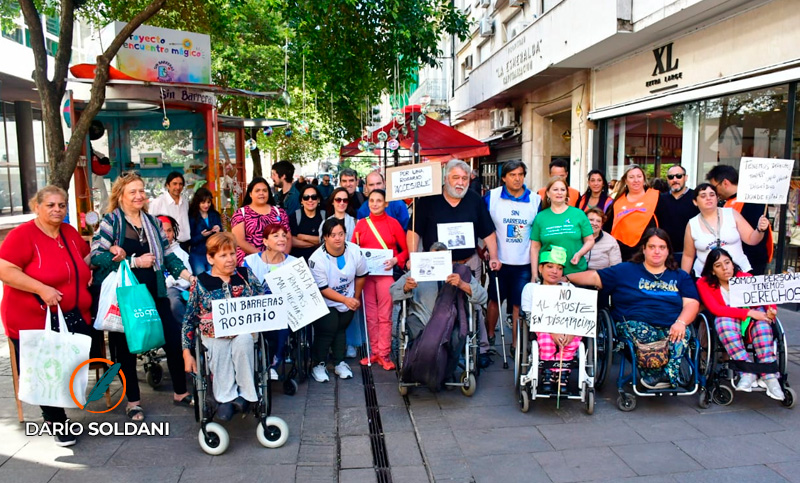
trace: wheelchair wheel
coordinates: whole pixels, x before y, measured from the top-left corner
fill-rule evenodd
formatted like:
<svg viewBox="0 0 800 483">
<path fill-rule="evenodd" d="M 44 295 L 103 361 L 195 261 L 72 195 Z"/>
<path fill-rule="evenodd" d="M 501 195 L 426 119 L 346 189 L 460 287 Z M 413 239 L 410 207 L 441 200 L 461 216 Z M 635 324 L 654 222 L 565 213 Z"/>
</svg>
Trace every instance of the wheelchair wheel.
<svg viewBox="0 0 800 483">
<path fill-rule="evenodd" d="M 781 404 L 785 407 L 791 409 L 795 406 L 796 402 L 796 393 L 793 388 L 787 387 L 784 388 L 784 393 L 785 397 Z"/>
<path fill-rule="evenodd" d="M 157 363 L 151 363 L 146 373 L 146 379 L 148 384 L 153 388 L 157 388 L 162 385 L 163 379 L 163 369 L 161 365 Z"/>
<path fill-rule="evenodd" d="M 398 390 L 401 396 L 405 397 L 408 393 L 408 386 L 406 386 L 398 385 Z"/>
<path fill-rule="evenodd" d="M 604 383 L 612 362 L 613 350 L 613 322 L 607 310 L 601 310 L 598 314 L 598 329 L 596 335 L 595 343 L 597 347 L 597 358 L 596 362 L 594 387 L 598 390 L 602 389 Z"/>
<path fill-rule="evenodd" d="M 256 428 L 257 439 L 262 446 L 269 448 L 279 448 L 285 444 L 289 436 L 289 431 L 287 423 L 283 419 L 273 416 L 266 418 L 265 424 L 259 423 Z"/>
<path fill-rule="evenodd" d="M 715 341 L 706 314 L 701 312 L 697 317 L 700 321 L 696 330 L 696 335 L 698 342 L 698 370 L 700 377 L 699 379 L 702 381 L 710 377 L 714 367 Z"/>
<path fill-rule="evenodd" d="M 461 374 L 460 380 L 463 385 L 461 388 L 462 393 L 466 396 L 471 397 L 476 392 L 477 386 L 476 379 L 474 373 L 467 375 L 466 371 Z"/>
<path fill-rule="evenodd" d="M 627 412 L 633 411 L 636 407 L 636 395 L 628 393 L 623 393 L 618 396 L 617 400 L 617 404 L 618 408 L 622 411 Z"/>
<path fill-rule="evenodd" d="M 518 401 L 520 408 L 521 412 L 526 413 L 530 410 L 530 396 L 525 387 L 521 387 L 518 392 Z"/>
<path fill-rule="evenodd" d="M 220 455 L 226 451 L 230 443 L 229 435 L 225 428 L 217 423 L 211 422 L 205 425 L 207 436 L 204 433 L 202 427 L 199 431 L 198 438 L 201 448 L 205 453 L 216 456 Z"/>
<path fill-rule="evenodd" d="M 593 388 L 589 388 L 584 385 L 584 389 L 586 393 L 585 396 L 585 407 L 587 414 L 591 415 L 594 413 L 595 401 L 595 394 Z"/>
<path fill-rule="evenodd" d="M 698 393 L 698 406 L 702 409 L 707 409 L 710 405 L 711 400 L 709 393 L 706 389 L 701 387 Z"/>
<path fill-rule="evenodd" d="M 721 406 L 728 406 L 733 402 L 734 396 L 733 390 L 727 386 L 721 385 L 716 388 L 712 389 L 711 394 L 711 398 L 714 403 Z"/>
<path fill-rule="evenodd" d="M 514 348 L 514 352 L 513 356 L 514 360 L 514 390 L 516 394 L 520 387 L 521 367 L 522 363 L 521 356 L 521 346 L 523 345 L 522 336 L 522 326 L 528 323 L 524 320 L 520 320 L 517 325 L 516 334 L 516 345 Z"/>
<path fill-rule="evenodd" d="M 298 389 L 298 383 L 293 379 L 286 379 L 283 384 L 283 390 L 285 395 L 291 396 L 295 395 Z"/>
</svg>

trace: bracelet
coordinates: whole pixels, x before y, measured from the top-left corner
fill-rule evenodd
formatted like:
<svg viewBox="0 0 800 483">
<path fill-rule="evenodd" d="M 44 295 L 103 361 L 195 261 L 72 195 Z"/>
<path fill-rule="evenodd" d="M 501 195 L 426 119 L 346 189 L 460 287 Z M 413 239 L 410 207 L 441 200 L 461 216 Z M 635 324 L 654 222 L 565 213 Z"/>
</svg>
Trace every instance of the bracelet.
<svg viewBox="0 0 800 483">
<path fill-rule="evenodd" d="M 683 325 L 685 326 L 683 327 L 687 327 L 688 325 L 687 323 L 680 319 L 676 319 L 675 323 L 676 322 L 680 322 Z"/>
<path fill-rule="evenodd" d="M 136 257 L 135 255 L 132 255 L 130 264 L 132 268 L 138 268 L 135 261 Z"/>
</svg>

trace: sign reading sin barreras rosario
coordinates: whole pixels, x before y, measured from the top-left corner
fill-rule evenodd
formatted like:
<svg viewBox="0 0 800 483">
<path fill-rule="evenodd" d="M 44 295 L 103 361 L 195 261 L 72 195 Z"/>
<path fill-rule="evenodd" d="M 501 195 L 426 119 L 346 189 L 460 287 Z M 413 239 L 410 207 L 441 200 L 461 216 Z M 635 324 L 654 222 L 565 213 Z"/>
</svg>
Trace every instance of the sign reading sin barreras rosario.
<svg viewBox="0 0 800 483">
<path fill-rule="evenodd" d="M 207 35 L 142 25 L 125 42 L 114 59 L 114 66 L 122 72 L 137 79 L 155 82 L 171 82 L 205 84 L 211 84 L 210 37 Z M 122 22 L 113 22 L 102 30 L 103 45 L 108 45 L 126 24 Z"/>
</svg>

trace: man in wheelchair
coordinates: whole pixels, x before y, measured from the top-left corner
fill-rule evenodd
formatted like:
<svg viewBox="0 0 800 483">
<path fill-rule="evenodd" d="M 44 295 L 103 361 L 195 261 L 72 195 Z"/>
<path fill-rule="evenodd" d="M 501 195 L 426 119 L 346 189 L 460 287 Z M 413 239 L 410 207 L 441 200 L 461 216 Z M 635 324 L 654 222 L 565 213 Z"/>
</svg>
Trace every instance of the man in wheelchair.
<svg viewBox="0 0 800 483">
<path fill-rule="evenodd" d="M 674 389 L 686 382 L 681 379 L 681 362 L 689 346 L 690 335 L 687 328 L 697 317 L 699 310 L 699 296 L 690 275 L 679 269 L 673 258 L 673 250 L 666 230 L 653 227 L 645 231 L 639 250 L 630 261 L 597 271 L 589 271 L 570 274 L 566 279 L 576 285 L 593 286 L 600 288 L 612 297 L 612 317 L 615 322 L 617 335 L 633 342 L 642 385 L 649 389 Z"/>
</svg>

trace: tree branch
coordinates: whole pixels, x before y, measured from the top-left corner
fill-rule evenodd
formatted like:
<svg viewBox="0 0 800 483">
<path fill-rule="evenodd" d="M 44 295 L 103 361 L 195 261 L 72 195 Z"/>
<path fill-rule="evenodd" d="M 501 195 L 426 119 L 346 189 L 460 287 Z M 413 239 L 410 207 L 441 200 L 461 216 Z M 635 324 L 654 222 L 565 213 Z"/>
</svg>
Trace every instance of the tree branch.
<svg viewBox="0 0 800 483">
<path fill-rule="evenodd" d="M 40 13 L 37 9 L 32 0 L 20 0 L 19 2 L 25 23 L 30 33 L 30 41 L 34 56 L 35 69 L 32 76 L 37 88 L 41 92 L 46 88 L 48 80 L 47 75 L 48 60 L 45 46 Z"/>
<path fill-rule="evenodd" d="M 56 94 L 59 99 L 63 96 L 66 86 L 67 73 L 72 52 L 75 12 L 75 7 L 74 0 L 61 0 L 61 4 L 59 42 L 57 51 L 54 57 L 54 73 L 52 82 Z"/>
</svg>

